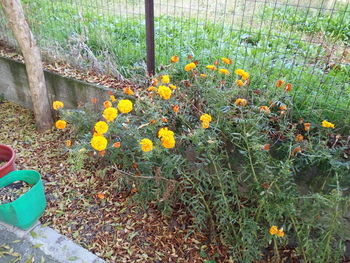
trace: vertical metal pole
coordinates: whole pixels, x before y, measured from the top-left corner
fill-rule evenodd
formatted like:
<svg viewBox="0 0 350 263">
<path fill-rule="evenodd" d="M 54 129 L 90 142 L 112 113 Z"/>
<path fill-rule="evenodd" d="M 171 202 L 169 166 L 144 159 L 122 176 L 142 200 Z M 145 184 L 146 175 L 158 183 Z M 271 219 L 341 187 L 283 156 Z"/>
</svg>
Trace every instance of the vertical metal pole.
<svg viewBox="0 0 350 263">
<path fill-rule="evenodd" d="M 154 75 L 155 71 L 155 54 L 154 33 L 154 0 L 145 0 L 145 4 L 146 34 L 146 39 L 147 57 L 147 61 L 146 59 L 147 65 L 147 70 L 149 75 Z"/>
</svg>

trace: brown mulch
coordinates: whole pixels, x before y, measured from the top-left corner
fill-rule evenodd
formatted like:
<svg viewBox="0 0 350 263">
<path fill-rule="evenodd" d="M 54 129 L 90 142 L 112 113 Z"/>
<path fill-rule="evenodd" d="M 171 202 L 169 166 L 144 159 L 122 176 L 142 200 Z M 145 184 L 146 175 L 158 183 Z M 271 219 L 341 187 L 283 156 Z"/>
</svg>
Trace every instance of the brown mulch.
<svg viewBox="0 0 350 263">
<path fill-rule="evenodd" d="M 204 235 L 200 234 L 191 224 L 191 218 L 181 208 L 174 213 L 171 218 L 166 218 L 156 209 L 154 204 L 150 204 L 143 209 L 132 201 L 132 195 L 138 193 L 117 192 L 110 177 L 93 167 L 85 168 L 75 171 L 66 149 L 64 134 L 53 130 L 42 133 L 36 132 L 32 112 L 12 103 L 6 102 L 0 104 L 0 122 L 1 128 L 0 143 L 12 146 L 17 154 L 16 163 L 17 169 L 33 169 L 40 172 L 44 182 L 47 201 L 47 208 L 41 220 L 53 228 L 110 262 L 229 262 L 224 249 L 209 245 Z"/>
</svg>

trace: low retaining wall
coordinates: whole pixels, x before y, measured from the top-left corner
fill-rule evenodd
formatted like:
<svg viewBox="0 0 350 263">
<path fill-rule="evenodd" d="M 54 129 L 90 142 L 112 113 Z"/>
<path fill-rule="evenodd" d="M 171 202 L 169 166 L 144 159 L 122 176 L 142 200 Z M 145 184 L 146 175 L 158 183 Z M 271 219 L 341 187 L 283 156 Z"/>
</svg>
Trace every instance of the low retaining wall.
<svg viewBox="0 0 350 263">
<path fill-rule="evenodd" d="M 98 104 L 107 98 L 107 91 L 112 91 L 113 90 L 108 88 L 65 77 L 51 72 L 45 71 L 45 76 L 46 84 L 48 91 L 50 101 L 59 100 L 64 102 L 67 108 L 75 108 L 80 104 L 84 104 L 91 101 L 91 98 L 96 97 Z M 6 100 L 11 101 L 31 109 L 33 108 L 25 66 L 23 63 L 8 59 L 9 58 L 0 57 L 0 95 L 3 94 Z"/>
</svg>

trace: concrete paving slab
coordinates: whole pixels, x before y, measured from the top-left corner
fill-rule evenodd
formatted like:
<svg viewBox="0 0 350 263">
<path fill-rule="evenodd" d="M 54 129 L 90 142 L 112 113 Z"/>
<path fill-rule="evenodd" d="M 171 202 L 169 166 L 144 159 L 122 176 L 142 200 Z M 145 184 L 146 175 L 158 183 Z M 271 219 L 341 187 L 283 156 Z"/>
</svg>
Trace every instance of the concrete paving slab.
<svg viewBox="0 0 350 263">
<path fill-rule="evenodd" d="M 25 263 L 29 262 L 52 263 L 105 263 L 105 261 L 90 252 L 49 227 L 44 226 L 39 223 L 35 224 L 31 229 L 24 231 L 12 226 L 10 226 L 0 222 L 0 263 L 7 263 L 14 262 Z"/>
</svg>

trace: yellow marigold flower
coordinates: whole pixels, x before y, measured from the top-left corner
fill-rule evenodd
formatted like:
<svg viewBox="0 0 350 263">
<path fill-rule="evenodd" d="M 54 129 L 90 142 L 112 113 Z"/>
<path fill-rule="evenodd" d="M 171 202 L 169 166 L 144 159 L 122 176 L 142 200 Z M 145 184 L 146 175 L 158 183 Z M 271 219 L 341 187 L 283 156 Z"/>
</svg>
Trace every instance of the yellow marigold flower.
<svg viewBox="0 0 350 263">
<path fill-rule="evenodd" d="M 259 106 L 260 112 L 270 113 L 271 112 L 268 106 L 261 106 L 260 108 Z"/>
<path fill-rule="evenodd" d="M 65 143 L 67 147 L 70 147 L 72 144 L 71 140 L 66 140 Z"/>
<path fill-rule="evenodd" d="M 159 86 L 158 89 L 158 93 L 162 98 L 166 100 L 170 99 L 172 92 L 170 88 L 166 86 Z"/>
<path fill-rule="evenodd" d="M 130 95 L 134 95 L 134 94 L 133 90 L 129 87 L 127 87 L 123 89 L 123 93 L 132 96 Z"/>
<path fill-rule="evenodd" d="M 106 149 L 107 145 L 108 142 L 106 138 L 102 136 L 93 136 L 91 140 L 91 144 L 92 148 L 98 151 L 102 151 Z"/>
<path fill-rule="evenodd" d="M 322 126 L 326 128 L 335 128 L 335 125 L 332 123 L 325 120 L 323 121 L 322 122 Z"/>
<path fill-rule="evenodd" d="M 302 140 L 304 139 L 303 135 L 299 134 L 298 133 L 295 137 L 295 141 L 298 142 L 304 141 Z"/>
<path fill-rule="evenodd" d="M 117 107 L 118 107 L 118 110 L 123 113 L 128 113 L 133 110 L 133 105 L 131 101 L 129 100 L 120 100 Z"/>
<path fill-rule="evenodd" d="M 236 69 L 235 71 L 235 75 L 236 74 L 240 76 L 241 76 L 246 72 L 242 69 Z"/>
<path fill-rule="evenodd" d="M 151 86 L 146 90 L 151 91 L 158 91 L 158 89 L 156 87 L 152 86 Z"/>
<path fill-rule="evenodd" d="M 94 131 L 95 130 L 97 134 L 101 135 L 107 132 L 108 130 L 108 125 L 107 123 L 103 121 L 100 121 L 96 123 L 94 127 Z"/>
<path fill-rule="evenodd" d="M 163 75 L 161 78 L 161 82 L 165 84 L 166 84 L 170 83 L 170 79 L 169 75 Z"/>
<path fill-rule="evenodd" d="M 210 122 L 208 121 L 203 121 L 201 122 L 202 128 L 206 129 L 209 128 L 210 124 Z"/>
<path fill-rule="evenodd" d="M 57 129 L 65 129 L 67 123 L 65 123 L 67 122 L 63 120 L 59 120 L 57 121 L 56 121 L 55 125 Z"/>
<path fill-rule="evenodd" d="M 112 107 L 112 103 L 109 101 L 105 101 L 103 104 L 105 109 L 111 107 Z"/>
<path fill-rule="evenodd" d="M 230 64 L 232 64 L 232 60 L 228 58 L 223 57 L 222 59 L 221 57 L 222 62 L 229 65 Z"/>
<path fill-rule="evenodd" d="M 250 76 L 249 73 L 245 72 L 241 75 L 241 76 L 243 80 L 247 80 L 249 77 Z"/>
<path fill-rule="evenodd" d="M 213 71 L 217 70 L 216 66 L 214 65 L 207 65 L 206 68 Z"/>
<path fill-rule="evenodd" d="M 285 235 L 284 230 L 283 232 L 283 228 L 282 228 L 278 230 L 277 235 L 279 237 L 284 237 Z"/>
<path fill-rule="evenodd" d="M 117 117 L 118 113 L 117 109 L 113 107 L 108 107 L 110 108 L 106 108 L 103 112 L 103 117 L 108 121 L 106 122 L 110 122 L 112 121 Z"/>
<path fill-rule="evenodd" d="M 172 84 L 170 84 L 169 87 L 174 90 L 177 89 L 177 86 L 176 86 Z"/>
<path fill-rule="evenodd" d="M 53 104 L 53 109 L 56 110 L 57 110 L 64 107 L 64 103 L 60 101 L 54 101 Z"/>
<path fill-rule="evenodd" d="M 244 86 L 244 82 L 241 80 L 236 80 L 236 84 L 240 87 Z"/>
<path fill-rule="evenodd" d="M 229 75 L 230 74 L 229 70 L 222 68 L 223 69 L 219 69 L 219 73 L 226 75 Z"/>
<path fill-rule="evenodd" d="M 207 77 L 207 74 L 200 74 L 200 77 L 205 78 Z"/>
<path fill-rule="evenodd" d="M 179 57 L 177 56 L 172 56 L 171 59 L 172 64 L 173 63 L 177 63 L 179 61 Z"/>
<path fill-rule="evenodd" d="M 184 68 L 185 71 L 187 72 L 192 70 L 196 68 L 196 64 L 192 62 L 192 63 L 187 64 Z"/>
<path fill-rule="evenodd" d="M 153 145 L 152 141 L 146 138 L 145 138 L 140 141 L 141 149 L 144 152 L 148 152 L 152 150 L 153 150 Z"/>
<path fill-rule="evenodd" d="M 304 123 L 304 129 L 305 131 L 309 131 L 311 127 L 311 123 Z"/>
<path fill-rule="evenodd" d="M 165 128 L 161 128 L 158 132 L 158 138 L 166 137 L 170 137 L 168 136 L 172 137 L 174 136 L 174 132 L 170 130 L 166 127 Z"/>
<path fill-rule="evenodd" d="M 211 122 L 212 121 L 212 117 L 208 114 L 202 114 L 200 117 L 200 121 L 204 121 Z"/>
<path fill-rule="evenodd" d="M 236 99 L 235 104 L 237 106 L 243 106 L 243 107 L 247 105 L 248 103 L 249 102 L 245 99 L 240 98 Z"/>
<path fill-rule="evenodd" d="M 110 98 L 112 102 L 115 102 L 116 100 L 115 96 L 113 95 L 111 95 Z"/>
<path fill-rule="evenodd" d="M 271 226 L 270 230 L 269 231 L 270 234 L 272 235 L 276 235 L 278 232 L 278 227 L 276 226 Z"/>
<path fill-rule="evenodd" d="M 174 148 L 175 146 L 175 142 L 176 144 L 174 137 L 172 136 L 163 136 L 161 139 L 161 140 L 163 147 L 167 148 L 168 149 Z"/>
</svg>

